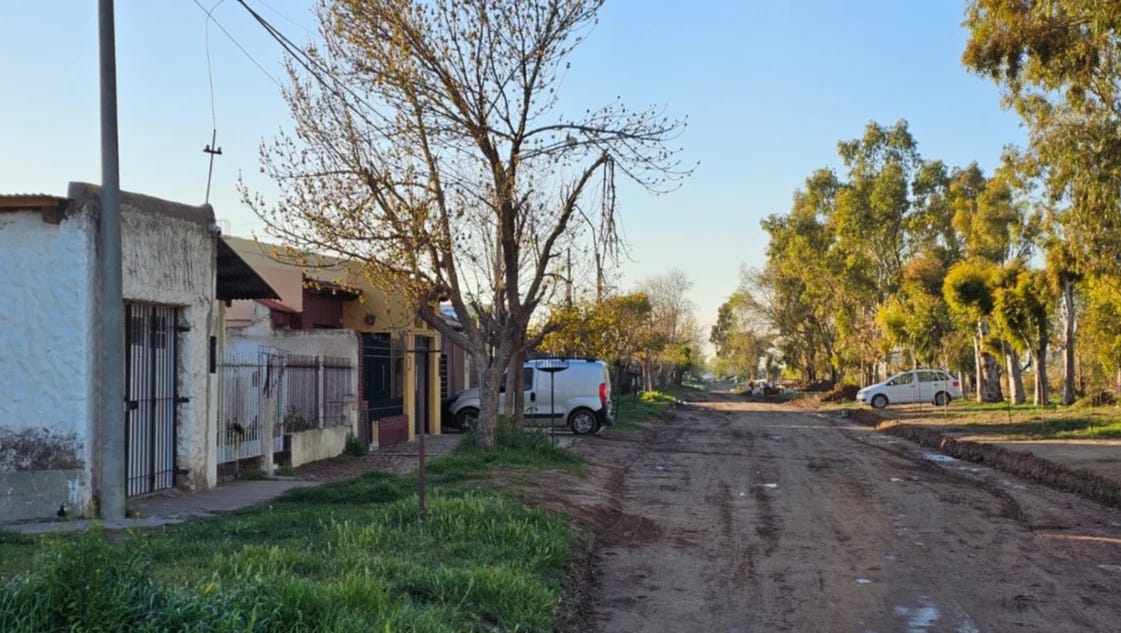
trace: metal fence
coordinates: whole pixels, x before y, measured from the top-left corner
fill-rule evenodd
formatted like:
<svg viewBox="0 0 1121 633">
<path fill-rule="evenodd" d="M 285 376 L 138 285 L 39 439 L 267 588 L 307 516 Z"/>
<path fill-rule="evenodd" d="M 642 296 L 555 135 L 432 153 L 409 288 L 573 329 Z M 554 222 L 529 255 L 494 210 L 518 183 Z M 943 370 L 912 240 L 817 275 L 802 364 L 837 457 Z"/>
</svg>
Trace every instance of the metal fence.
<svg viewBox="0 0 1121 633">
<path fill-rule="evenodd" d="M 357 386 L 354 367 L 346 358 L 292 355 L 262 346 L 256 360 L 243 356 L 228 356 L 220 366 L 221 386 L 218 438 L 219 462 L 225 463 L 262 455 L 262 435 L 264 431 L 266 412 L 273 414 L 273 452 L 284 451 L 284 434 L 347 424 L 347 407 L 354 400 Z M 270 398 L 276 403 L 272 410 L 265 405 Z"/>
</svg>

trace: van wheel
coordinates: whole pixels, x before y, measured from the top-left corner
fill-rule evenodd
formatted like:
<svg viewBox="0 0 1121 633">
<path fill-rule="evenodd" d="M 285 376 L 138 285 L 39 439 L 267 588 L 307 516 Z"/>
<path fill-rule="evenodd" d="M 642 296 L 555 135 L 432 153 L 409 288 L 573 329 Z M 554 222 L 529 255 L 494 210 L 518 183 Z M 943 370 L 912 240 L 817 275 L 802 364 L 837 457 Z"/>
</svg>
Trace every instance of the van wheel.
<svg viewBox="0 0 1121 633">
<path fill-rule="evenodd" d="M 473 430 L 477 424 L 479 413 L 478 409 L 471 407 L 465 407 L 457 412 L 455 416 L 455 425 L 461 430 Z"/>
<path fill-rule="evenodd" d="M 594 433 L 598 429 L 599 423 L 594 412 L 586 408 L 577 408 L 570 414 L 568 422 L 571 429 L 575 434 L 582 435 Z"/>
<path fill-rule="evenodd" d="M 872 408 L 881 409 L 887 406 L 888 402 L 888 398 L 882 394 L 878 394 L 872 398 L 871 403 Z"/>
<path fill-rule="evenodd" d="M 945 392 L 938 392 L 935 396 L 934 400 L 934 404 L 938 406 L 943 406 L 948 405 L 952 398 Z"/>
</svg>

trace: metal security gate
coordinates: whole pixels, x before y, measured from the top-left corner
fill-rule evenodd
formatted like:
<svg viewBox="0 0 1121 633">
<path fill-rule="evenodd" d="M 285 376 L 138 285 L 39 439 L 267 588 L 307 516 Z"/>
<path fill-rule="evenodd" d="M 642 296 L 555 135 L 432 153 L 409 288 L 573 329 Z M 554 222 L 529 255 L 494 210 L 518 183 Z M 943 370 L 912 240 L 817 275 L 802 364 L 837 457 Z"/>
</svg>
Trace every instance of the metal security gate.
<svg viewBox="0 0 1121 633">
<path fill-rule="evenodd" d="M 176 462 L 177 405 L 180 401 L 177 389 L 177 309 L 173 307 L 143 304 L 126 303 L 125 310 L 126 341 L 125 386 L 126 409 L 127 493 L 131 496 L 173 487 Z"/>
</svg>

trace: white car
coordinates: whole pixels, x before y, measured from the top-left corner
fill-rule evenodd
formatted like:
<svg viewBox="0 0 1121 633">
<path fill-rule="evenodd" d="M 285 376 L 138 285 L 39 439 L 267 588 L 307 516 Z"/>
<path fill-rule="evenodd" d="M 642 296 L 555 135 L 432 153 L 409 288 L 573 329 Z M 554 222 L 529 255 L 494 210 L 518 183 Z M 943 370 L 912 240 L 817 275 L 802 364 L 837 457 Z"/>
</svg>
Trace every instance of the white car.
<svg viewBox="0 0 1121 633">
<path fill-rule="evenodd" d="M 575 434 L 590 434 L 613 422 L 612 392 L 608 369 L 604 362 L 590 359 L 566 359 L 546 358 L 526 361 L 523 370 L 525 393 L 524 402 L 526 418 L 550 425 L 555 418 L 560 425 L 567 424 Z M 480 398 L 478 388 L 471 388 L 460 392 L 447 408 L 456 426 L 461 429 L 473 428 L 479 414 Z M 505 376 L 499 397 L 500 409 L 505 405 Z"/>
<path fill-rule="evenodd" d="M 928 402 L 941 406 L 963 397 L 962 382 L 944 370 L 926 369 L 915 369 L 899 373 L 882 383 L 871 385 L 860 390 L 856 398 L 859 402 L 869 404 L 875 408 L 882 408 L 890 404 L 898 404 Z"/>
</svg>

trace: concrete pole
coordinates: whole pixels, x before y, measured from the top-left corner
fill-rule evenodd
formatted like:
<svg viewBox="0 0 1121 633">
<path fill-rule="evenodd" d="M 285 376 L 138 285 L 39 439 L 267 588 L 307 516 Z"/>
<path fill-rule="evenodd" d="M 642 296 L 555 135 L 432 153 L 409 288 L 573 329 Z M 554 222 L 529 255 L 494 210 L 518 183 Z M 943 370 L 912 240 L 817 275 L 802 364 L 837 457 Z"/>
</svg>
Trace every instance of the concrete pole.
<svg viewBox="0 0 1121 633">
<path fill-rule="evenodd" d="M 124 394 L 124 310 L 122 294 L 120 200 L 116 87 L 114 12 L 113 0 L 99 0 L 99 36 L 102 186 L 99 223 L 100 285 L 100 386 L 100 510 L 102 519 L 124 519 L 126 510 L 126 476 Z"/>
</svg>

